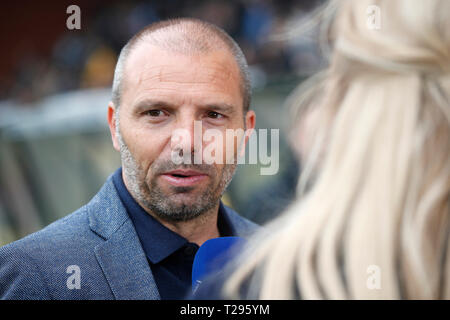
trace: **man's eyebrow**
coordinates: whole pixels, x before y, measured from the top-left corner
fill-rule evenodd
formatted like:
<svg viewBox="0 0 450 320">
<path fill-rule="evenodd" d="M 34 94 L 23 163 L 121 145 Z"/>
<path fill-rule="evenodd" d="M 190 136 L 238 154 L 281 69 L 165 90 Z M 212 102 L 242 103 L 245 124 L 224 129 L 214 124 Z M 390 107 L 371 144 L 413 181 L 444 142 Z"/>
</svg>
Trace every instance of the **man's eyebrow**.
<svg viewBox="0 0 450 320">
<path fill-rule="evenodd" d="M 160 100 L 149 99 L 145 99 L 145 100 L 140 101 L 134 105 L 133 110 L 136 112 L 142 112 L 152 108 L 174 108 L 172 107 L 174 106 L 167 102 Z"/>
<path fill-rule="evenodd" d="M 225 103 L 211 103 L 213 104 L 208 104 L 203 106 L 203 108 L 208 109 L 212 109 L 212 110 L 221 112 L 226 113 L 234 113 L 237 108 L 235 106 Z"/>
<path fill-rule="evenodd" d="M 152 99 L 147 99 L 140 101 L 134 105 L 133 110 L 138 113 L 146 111 L 152 108 L 167 108 L 174 109 L 175 106 L 165 101 Z M 220 103 L 211 103 L 200 106 L 204 109 L 210 109 L 218 112 L 229 113 L 233 113 L 236 111 L 237 107 L 227 103 L 223 103 L 219 102 Z"/>
</svg>

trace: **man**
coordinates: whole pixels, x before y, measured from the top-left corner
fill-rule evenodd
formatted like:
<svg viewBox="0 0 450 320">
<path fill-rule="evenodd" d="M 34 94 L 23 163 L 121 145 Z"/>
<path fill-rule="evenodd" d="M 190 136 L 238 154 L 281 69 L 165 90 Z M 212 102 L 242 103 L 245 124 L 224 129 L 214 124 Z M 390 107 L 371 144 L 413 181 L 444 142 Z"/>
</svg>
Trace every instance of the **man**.
<svg viewBox="0 0 450 320">
<path fill-rule="evenodd" d="M 207 23 L 190 19 L 176 19 L 151 25 L 133 37 L 121 51 L 115 70 L 112 100 L 109 105 L 107 116 L 114 146 L 121 154 L 122 168 L 110 176 L 99 192 L 88 204 L 66 217 L 33 234 L 0 249 L 0 297 L 6 299 L 176 299 L 183 298 L 190 288 L 193 259 L 198 248 L 206 240 L 220 236 L 245 236 L 256 230 L 256 225 L 238 215 L 219 201 L 233 174 L 237 164 L 223 161 L 207 164 L 201 150 L 208 145 L 207 140 L 196 137 L 195 126 L 201 124 L 201 133 L 211 130 L 223 133 L 227 130 L 254 129 L 255 113 L 249 110 L 250 92 L 246 61 L 242 53 L 233 40 L 221 30 Z M 175 132 L 189 133 L 178 140 L 173 137 Z M 223 144 L 223 150 L 214 149 L 217 155 L 231 146 Z M 238 148 L 234 147 L 232 157 L 236 158 Z M 182 157 L 183 163 L 173 161 Z"/>
</svg>

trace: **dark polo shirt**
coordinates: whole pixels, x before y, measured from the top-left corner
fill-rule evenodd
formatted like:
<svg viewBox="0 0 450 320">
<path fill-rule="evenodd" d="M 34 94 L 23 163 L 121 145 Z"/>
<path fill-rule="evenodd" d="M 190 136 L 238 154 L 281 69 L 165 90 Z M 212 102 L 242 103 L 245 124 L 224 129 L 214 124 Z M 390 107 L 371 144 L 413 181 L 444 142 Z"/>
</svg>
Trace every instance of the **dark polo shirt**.
<svg viewBox="0 0 450 320">
<path fill-rule="evenodd" d="M 161 299 L 183 299 L 191 288 L 191 282 L 192 266 L 195 255 L 199 247 L 197 244 L 191 242 L 167 228 L 149 214 L 136 202 L 127 189 L 122 178 L 122 168 L 120 168 L 113 174 L 113 180 L 115 187 L 124 206 L 134 225 L 139 239 L 148 261 L 160 294 Z M 234 236 L 235 234 L 231 224 L 228 220 L 222 203 L 220 203 L 218 215 L 218 228 L 221 236 Z"/>
</svg>

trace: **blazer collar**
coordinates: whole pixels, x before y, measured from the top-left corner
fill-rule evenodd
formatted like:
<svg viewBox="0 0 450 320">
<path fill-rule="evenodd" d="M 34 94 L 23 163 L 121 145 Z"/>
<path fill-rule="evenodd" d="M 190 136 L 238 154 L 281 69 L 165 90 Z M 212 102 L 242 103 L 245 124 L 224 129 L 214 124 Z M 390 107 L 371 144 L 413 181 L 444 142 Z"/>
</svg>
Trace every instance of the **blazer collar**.
<svg viewBox="0 0 450 320">
<path fill-rule="evenodd" d="M 86 206 L 88 213 L 89 225 L 92 231 L 105 240 L 94 249 L 95 255 L 116 299 L 157 300 L 160 296 L 153 275 L 133 224 L 121 201 L 113 183 L 111 175 L 97 194 Z M 232 210 L 221 203 L 220 208 L 235 235 L 245 237 L 250 233 L 254 232 L 258 227 L 254 224 L 245 220 Z"/>
<path fill-rule="evenodd" d="M 113 184 L 111 175 L 99 192 L 91 201 L 87 206 L 89 221 L 89 225 L 92 231 L 102 237 L 105 241 L 95 247 L 94 251 L 98 262 L 105 276 L 116 299 L 156 300 L 160 298 L 156 284 L 145 255 L 133 225 L 126 211 L 121 202 Z"/>
</svg>

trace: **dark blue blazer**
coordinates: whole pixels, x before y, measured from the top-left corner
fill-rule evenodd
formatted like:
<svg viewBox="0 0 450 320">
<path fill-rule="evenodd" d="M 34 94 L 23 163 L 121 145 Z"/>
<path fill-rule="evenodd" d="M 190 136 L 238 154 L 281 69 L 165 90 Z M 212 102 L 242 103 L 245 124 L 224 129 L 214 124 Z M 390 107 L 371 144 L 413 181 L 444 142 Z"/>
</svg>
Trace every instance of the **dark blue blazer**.
<svg viewBox="0 0 450 320">
<path fill-rule="evenodd" d="M 161 299 L 150 268 L 132 222 L 120 200 L 110 176 L 99 192 L 90 202 L 73 213 L 26 237 L 0 248 L 0 299 Z M 242 217 L 226 206 L 224 211 L 238 236 L 245 237 L 257 230 L 257 225 Z M 67 284 L 75 274 L 72 266 L 79 267 L 79 288 Z"/>
</svg>

